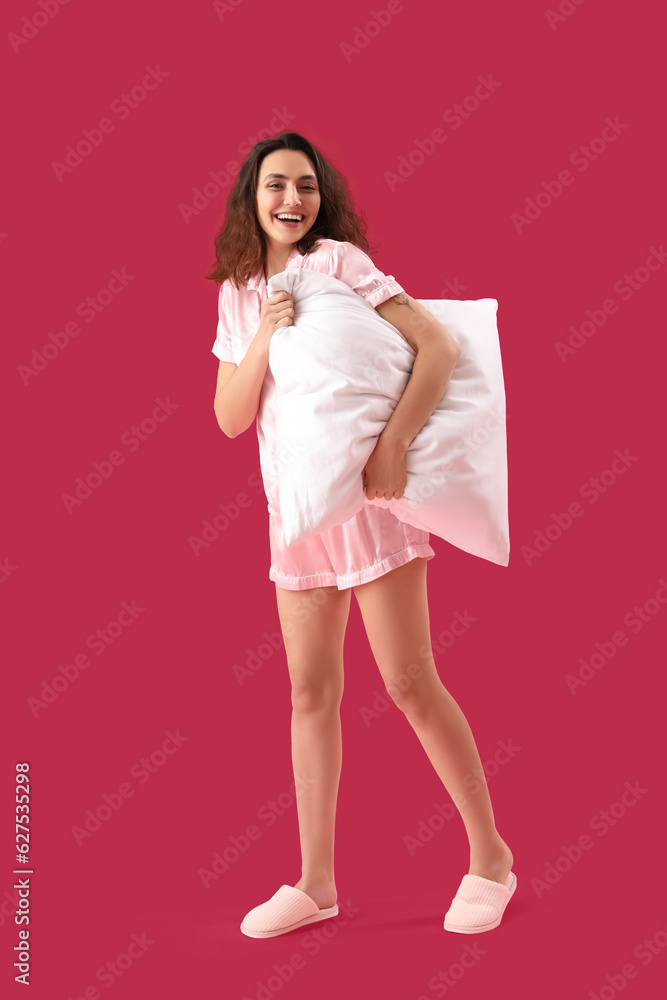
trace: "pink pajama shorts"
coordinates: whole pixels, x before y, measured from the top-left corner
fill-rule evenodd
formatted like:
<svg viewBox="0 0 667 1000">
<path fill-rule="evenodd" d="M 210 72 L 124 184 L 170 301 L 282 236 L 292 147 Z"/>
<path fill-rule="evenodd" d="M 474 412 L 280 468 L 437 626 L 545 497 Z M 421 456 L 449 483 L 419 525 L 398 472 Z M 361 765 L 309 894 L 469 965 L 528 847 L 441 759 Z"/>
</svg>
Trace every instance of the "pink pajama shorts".
<svg viewBox="0 0 667 1000">
<path fill-rule="evenodd" d="M 401 521 L 387 509 L 365 503 L 360 511 L 346 522 L 288 547 L 284 543 L 280 513 L 269 507 L 269 523 L 271 562 L 269 578 L 282 588 L 290 590 L 300 590 L 324 586 L 335 586 L 342 590 L 373 580 L 417 557 L 431 558 L 436 555 L 429 542 L 429 533 Z"/>
</svg>

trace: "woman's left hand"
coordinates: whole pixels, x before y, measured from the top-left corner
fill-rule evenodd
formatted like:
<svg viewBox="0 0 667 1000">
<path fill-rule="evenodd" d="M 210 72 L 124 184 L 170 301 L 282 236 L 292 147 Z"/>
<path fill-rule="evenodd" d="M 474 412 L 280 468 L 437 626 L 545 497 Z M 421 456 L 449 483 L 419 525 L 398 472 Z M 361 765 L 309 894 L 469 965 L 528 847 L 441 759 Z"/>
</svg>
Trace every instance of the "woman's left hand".
<svg viewBox="0 0 667 1000">
<path fill-rule="evenodd" d="M 383 498 L 389 500 L 393 498 L 398 499 L 402 497 L 407 481 L 407 473 L 405 455 L 405 449 L 380 435 L 374 449 L 362 471 L 362 480 L 367 499 Z"/>
</svg>

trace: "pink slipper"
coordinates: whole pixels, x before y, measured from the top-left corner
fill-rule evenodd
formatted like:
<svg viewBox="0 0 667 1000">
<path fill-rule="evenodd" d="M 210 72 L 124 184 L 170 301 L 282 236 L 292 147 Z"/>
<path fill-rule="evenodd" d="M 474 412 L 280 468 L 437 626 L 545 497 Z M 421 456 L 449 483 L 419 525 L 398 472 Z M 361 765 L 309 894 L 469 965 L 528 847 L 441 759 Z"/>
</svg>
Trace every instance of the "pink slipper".
<svg viewBox="0 0 667 1000">
<path fill-rule="evenodd" d="M 336 902 L 332 907 L 320 909 L 312 899 L 301 890 L 284 883 L 269 900 L 253 908 L 246 914 L 240 927 L 241 931 L 248 936 L 256 938 L 267 938 L 282 934 L 304 925 L 319 921 L 337 915 L 339 911 Z"/>
<path fill-rule="evenodd" d="M 517 877 L 511 871 L 506 882 L 502 884 L 476 875 L 468 874 L 464 875 L 456 894 L 444 919 L 444 928 L 449 931 L 464 933 L 479 933 L 493 929 L 500 924 L 504 911 L 517 886 Z"/>
</svg>

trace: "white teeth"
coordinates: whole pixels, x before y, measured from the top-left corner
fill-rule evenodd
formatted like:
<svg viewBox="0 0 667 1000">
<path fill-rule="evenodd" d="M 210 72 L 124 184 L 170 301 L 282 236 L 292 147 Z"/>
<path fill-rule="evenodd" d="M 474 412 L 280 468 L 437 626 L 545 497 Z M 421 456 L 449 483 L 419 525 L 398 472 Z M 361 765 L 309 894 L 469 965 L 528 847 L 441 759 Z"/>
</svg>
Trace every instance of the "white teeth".
<svg viewBox="0 0 667 1000">
<path fill-rule="evenodd" d="M 291 215 L 286 214 L 282 215 L 278 215 L 277 218 L 282 219 L 289 221 L 301 221 L 302 216 Z"/>
</svg>

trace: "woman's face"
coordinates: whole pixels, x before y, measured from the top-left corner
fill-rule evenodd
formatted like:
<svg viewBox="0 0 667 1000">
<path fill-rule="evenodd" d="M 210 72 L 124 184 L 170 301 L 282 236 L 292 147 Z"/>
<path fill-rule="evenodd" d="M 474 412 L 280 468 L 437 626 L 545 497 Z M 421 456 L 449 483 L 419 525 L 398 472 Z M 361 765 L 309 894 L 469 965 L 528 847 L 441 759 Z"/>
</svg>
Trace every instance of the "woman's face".
<svg viewBox="0 0 667 1000">
<path fill-rule="evenodd" d="M 303 152 L 292 150 L 276 150 L 265 156 L 259 168 L 256 202 L 258 220 L 267 237 L 267 247 L 276 252 L 287 249 L 305 235 L 313 225 L 319 211 L 321 198 L 314 165 Z M 302 217 L 298 223 L 283 223 L 276 217 L 285 213 L 298 215 Z"/>
</svg>

